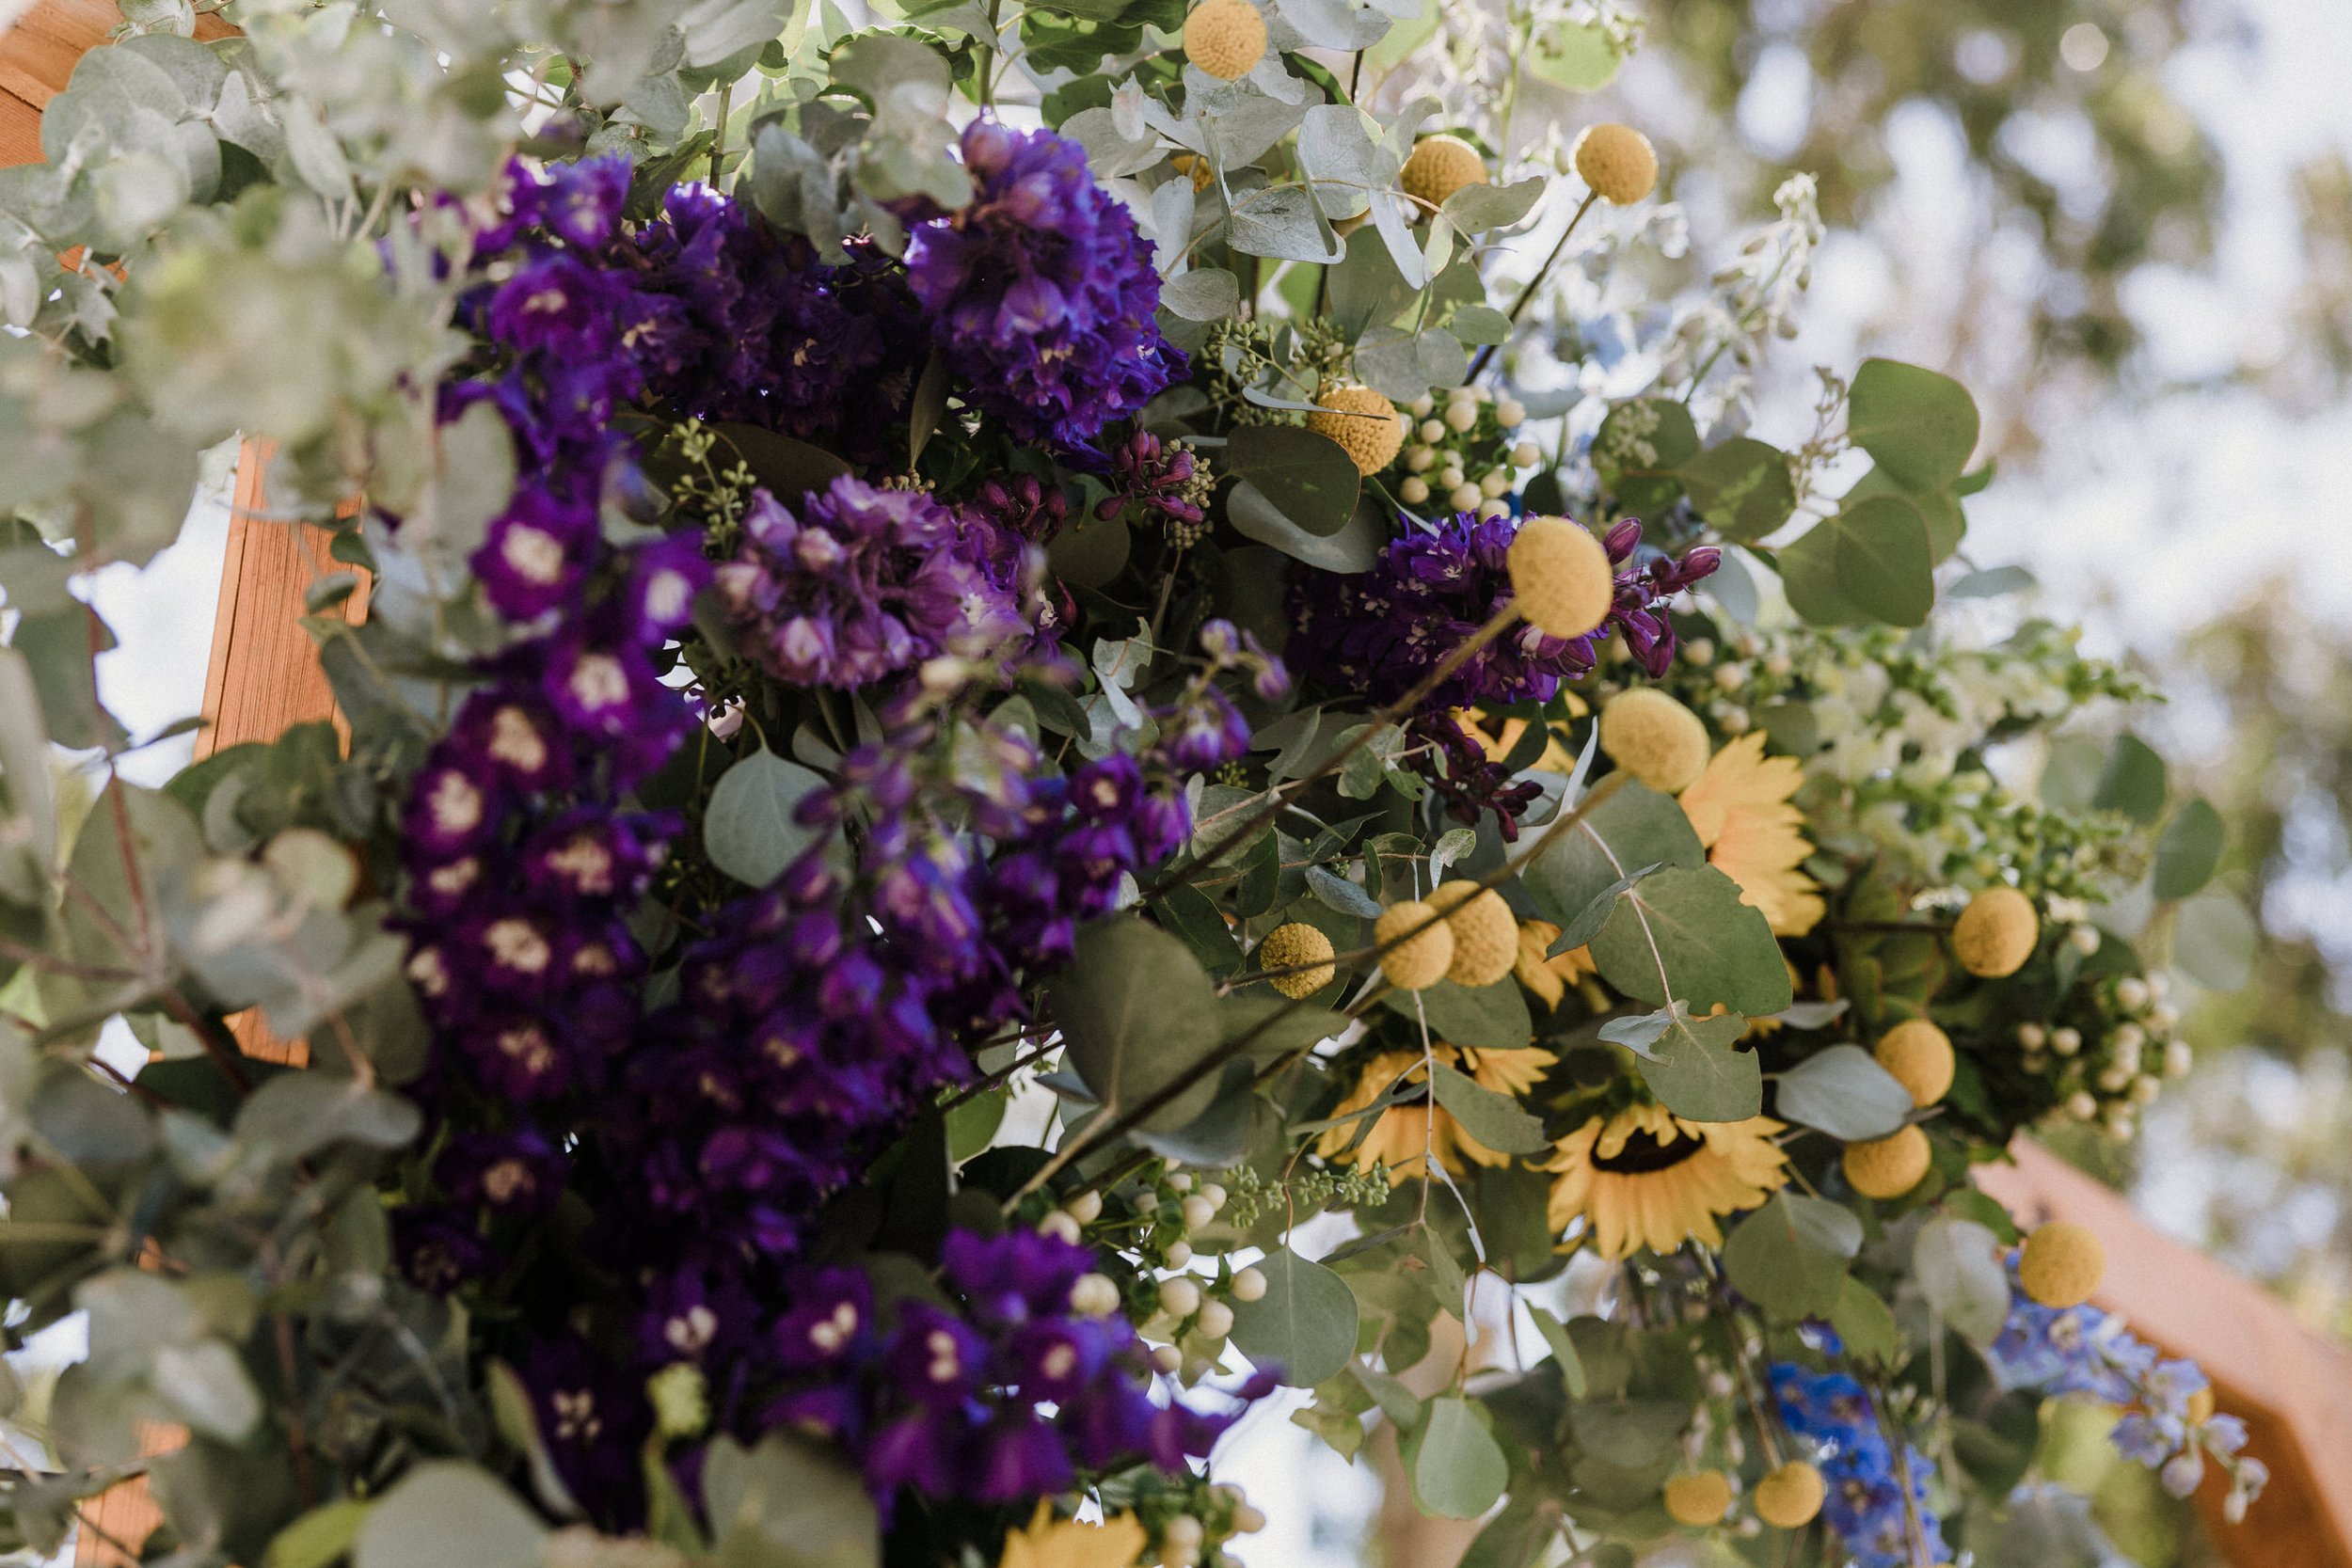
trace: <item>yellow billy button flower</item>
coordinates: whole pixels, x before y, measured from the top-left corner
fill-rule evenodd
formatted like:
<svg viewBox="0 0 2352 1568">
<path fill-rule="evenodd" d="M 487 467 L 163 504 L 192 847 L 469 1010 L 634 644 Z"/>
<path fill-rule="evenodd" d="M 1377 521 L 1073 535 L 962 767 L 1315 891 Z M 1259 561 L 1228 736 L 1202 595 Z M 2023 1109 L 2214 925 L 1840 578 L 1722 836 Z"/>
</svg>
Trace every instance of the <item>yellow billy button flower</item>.
<svg viewBox="0 0 2352 1568">
<path fill-rule="evenodd" d="M 1576 639 L 1597 630 L 1606 620 L 1615 597 L 1615 576 L 1605 546 L 1589 531 L 1564 517 L 1541 516 L 1526 519 L 1514 538 L 1506 559 L 1518 610 L 1546 637 Z"/>
<path fill-rule="evenodd" d="M 1420 138 L 1401 169 L 1399 182 L 1406 194 L 1430 208 L 1441 206 L 1448 198 L 1469 185 L 1488 183 L 1488 175 L 1482 156 L 1471 144 L 1454 135 L 1439 134 Z"/>
<path fill-rule="evenodd" d="M 1444 979 L 1454 957 L 1454 938 L 1451 927 L 1429 903 L 1408 899 L 1387 908 L 1375 922 L 1375 940 L 1387 949 L 1378 959 L 1386 980 L 1401 990 L 1420 991 Z M 1391 948 L 1388 943 L 1426 925 L 1427 928 Z"/>
<path fill-rule="evenodd" d="M 1928 1019 L 1910 1019 L 1898 1023 L 1882 1037 L 1874 1050 L 1876 1061 L 1903 1085 L 1916 1107 L 1925 1107 L 1941 1100 L 1950 1090 L 1955 1075 L 1955 1053 L 1947 1034 Z"/>
<path fill-rule="evenodd" d="M 1847 1180 L 1861 1196 L 1881 1200 L 1899 1197 L 1914 1189 L 1929 1171 L 1931 1150 L 1926 1135 L 1916 1125 L 1906 1126 L 1885 1139 L 1847 1144 L 1841 1162 Z"/>
<path fill-rule="evenodd" d="M 1040 1498 L 1029 1525 L 1008 1533 L 998 1568 L 1128 1568 L 1148 1544 L 1148 1532 L 1133 1513 L 1121 1513 L 1098 1525 L 1054 1517 L 1050 1502 Z"/>
<path fill-rule="evenodd" d="M 1215 180 L 1214 166 L 1207 158 L 1189 152 L 1180 152 L 1170 156 L 1169 165 L 1179 173 L 1188 177 L 1196 193 L 1205 192 Z"/>
<path fill-rule="evenodd" d="M 1229 82 L 1248 73 L 1264 57 L 1268 38 L 1266 23 L 1257 8 L 1247 0 L 1204 0 L 1190 12 L 1184 28 L 1184 47 L 1187 59 L 1204 73 Z"/>
<path fill-rule="evenodd" d="M 1629 205 L 1645 198 L 1655 187 L 1659 163 L 1652 144 L 1642 133 L 1620 123 L 1604 122 L 1589 126 L 1580 135 L 1570 152 L 1577 171 L 1597 195 L 1615 205 Z"/>
<path fill-rule="evenodd" d="M 2106 1267 L 2104 1247 L 2096 1234 L 2079 1224 L 2060 1221 L 2042 1225 L 2026 1237 L 2019 1258 L 2019 1283 L 2028 1297 L 2040 1305 L 2055 1308 L 2073 1307 L 2088 1300 L 2103 1280 Z"/>
<path fill-rule="evenodd" d="M 1258 949 L 1259 967 L 1267 971 L 1292 969 L 1304 965 L 1317 966 L 1288 974 L 1278 974 L 1269 982 L 1279 993 L 1295 1000 L 1311 995 L 1330 983 L 1335 976 L 1334 947 L 1328 936 L 1320 929 L 1302 921 L 1284 924 L 1269 933 Z"/>
<path fill-rule="evenodd" d="M 1703 723 L 1693 712 L 1662 689 L 1644 686 L 1619 693 L 1605 705 L 1598 723 L 1601 750 L 1644 784 L 1661 793 L 1677 794 L 1696 781 L 1708 766 L 1712 751 Z"/>
<path fill-rule="evenodd" d="M 1720 1524 L 1732 1504 L 1732 1490 L 1728 1477 L 1719 1471 L 1704 1471 L 1671 1477 L 1662 1487 L 1665 1510 L 1677 1523 L 1693 1528 L 1707 1528 Z"/>
<path fill-rule="evenodd" d="M 1979 977 L 1997 978 L 2014 974 L 2030 958 L 2040 936 L 2039 916 L 2032 902 L 2022 891 L 2007 886 L 1994 886 L 1978 894 L 1962 913 L 1951 933 L 1951 947 L 1956 958 L 1965 971 Z"/>
<path fill-rule="evenodd" d="M 1453 936 L 1454 955 L 1446 977 L 1460 985 L 1475 989 L 1497 983 L 1512 973 L 1519 952 L 1517 919 L 1499 893 L 1464 879 L 1442 882 L 1430 894 L 1429 904 L 1444 912 Z"/>
<path fill-rule="evenodd" d="M 1801 1529 L 1817 1516 L 1825 1499 L 1825 1481 L 1820 1471 L 1811 1464 L 1799 1460 L 1782 1465 L 1764 1477 L 1754 1491 L 1754 1503 L 1757 1516 L 1770 1525 L 1782 1529 Z"/>
<path fill-rule="evenodd" d="M 1368 476 L 1377 473 L 1392 463 L 1405 443 L 1406 426 L 1391 400 L 1369 387 L 1343 385 L 1325 388 L 1316 397 L 1320 405 L 1307 414 L 1306 428 L 1339 443 L 1361 474 Z"/>
</svg>

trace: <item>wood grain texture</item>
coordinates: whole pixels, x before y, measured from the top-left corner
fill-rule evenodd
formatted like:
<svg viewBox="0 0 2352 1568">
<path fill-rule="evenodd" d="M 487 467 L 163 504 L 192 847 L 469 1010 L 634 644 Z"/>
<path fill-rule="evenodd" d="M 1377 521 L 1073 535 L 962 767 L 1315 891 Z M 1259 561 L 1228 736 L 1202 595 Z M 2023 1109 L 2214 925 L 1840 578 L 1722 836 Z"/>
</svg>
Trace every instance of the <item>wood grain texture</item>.
<svg viewBox="0 0 2352 1568">
<path fill-rule="evenodd" d="M 309 589 L 321 578 L 346 570 L 326 555 L 326 536 L 321 530 L 272 518 L 265 495 L 269 450 L 263 442 L 246 441 L 240 452 L 201 711 L 207 722 L 195 744 L 198 760 L 242 742 L 270 742 L 294 725 L 328 719 L 348 736 L 319 657 L 317 645 L 301 626 Z M 308 1061 L 308 1042 L 283 1040 L 270 1032 L 258 1009 L 248 1009 L 228 1021 L 246 1055 L 300 1066 Z M 369 584 L 363 573 L 359 588 L 342 602 L 341 615 L 357 626 L 365 616 Z"/>
<path fill-rule="evenodd" d="M 2022 1137 L 2010 1148 L 2016 1164 L 1978 1167 L 1977 1182 L 2028 1225 L 2062 1218 L 2090 1227 L 2105 1243 L 2108 1269 L 2094 1304 L 2124 1318 L 2131 1331 L 2172 1355 L 2196 1359 L 2214 1382 L 2219 1409 L 2244 1417 L 2250 1432 L 2248 1451 L 2271 1468 L 2271 1485 L 2242 1525 L 2228 1525 L 2220 1513 L 2225 1488 L 2212 1467 L 2196 1499 L 2211 1535 L 2229 1561 L 2243 1568 L 2352 1568 L 2352 1352 L 2304 1329 L 2279 1297 L 2142 1220 L 2123 1196 Z"/>
</svg>

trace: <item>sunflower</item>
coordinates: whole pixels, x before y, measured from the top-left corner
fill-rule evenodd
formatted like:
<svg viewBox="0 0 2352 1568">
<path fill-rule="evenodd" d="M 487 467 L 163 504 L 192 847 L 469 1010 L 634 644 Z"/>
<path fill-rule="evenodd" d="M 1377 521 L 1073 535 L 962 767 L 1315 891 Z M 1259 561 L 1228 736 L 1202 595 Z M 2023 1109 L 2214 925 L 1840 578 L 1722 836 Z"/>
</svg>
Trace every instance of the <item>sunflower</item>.
<svg viewBox="0 0 2352 1568">
<path fill-rule="evenodd" d="M 1558 926 L 1539 920 L 1521 920 L 1518 924 L 1518 949 L 1513 972 L 1521 985 L 1555 1008 L 1565 997 L 1565 988 L 1597 973 L 1587 947 L 1580 947 L 1550 957 L 1548 951 L 1562 932 Z"/>
<path fill-rule="evenodd" d="M 1120 1513 L 1101 1525 L 1054 1517 L 1049 1501 L 1040 1499 L 1029 1526 L 1008 1533 L 998 1568 L 1128 1568 L 1143 1551 L 1148 1540 L 1146 1528 L 1132 1513 Z"/>
<path fill-rule="evenodd" d="M 1714 864 L 1741 887 L 1742 901 L 1763 911 L 1777 937 L 1803 936 L 1821 919 L 1826 910 L 1814 880 L 1800 868 L 1814 847 L 1802 835 L 1803 813 L 1788 801 L 1803 782 L 1802 767 L 1794 758 L 1763 756 L 1765 735 L 1757 730 L 1717 750 L 1699 778 L 1683 790 L 1679 802 Z"/>
<path fill-rule="evenodd" d="M 1504 763 L 1518 747 L 1528 727 L 1529 720 L 1511 716 L 1497 721 L 1485 714 L 1459 708 L 1452 716 L 1466 735 L 1478 743 L 1490 762 Z M 1544 751 L 1530 767 L 1565 775 L 1574 772 L 1575 761 L 1564 744 L 1561 731 L 1554 729 L 1549 735 Z M 1581 701 L 1570 694 L 1571 717 L 1581 716 L 1585 707 Z"/>
<path fill-rule="evenodd" d="M 1366 1063 L 1352 1091 L 1330 1115 L 1343 1119 L 1323 1132 L 1315 1151 L 1326 1159 L 1347 1157 L 1359 1170 L 1382 1164 L 1400 1178 L 1421 1174 L 1425 1154 L 1434 1143 L 1441 1165 L 1459 1174 L 1467 1163 L 1492 1167 L 1507 1164 L 1513 1157 L 1473 1139 L 1447 1111 L 1423 1100 L 1409 1100 L 1383 1110 L 1359 1143 L 1355 1141 L 1363 1118 L 1349 1116 L 1369 1106 L 1401 1083 L 1425 1082 L 1424 1058 L 1419 1050 L 1382 1051 Z M 1436 1060 L 1467 1072 L 1480 1086 L 1517 1098 L 1534 1087 L 1558 1058 L 1537 1048 L 1486 1052 L 1438 1043 L 1429 1053 Z"/>
<path fill-rule="evenodd" d="M 1623 1259 L 1641 1248 L 1666 1254 L 1692 1237 L 1713 1248 L 1723 1244 L 1719 1217 L 1755 1208 L 1787 1181 L 1786 1156 L 1772 1139 L 1784 1126 L 1763 1116 L 1727 1123 L 1689 1122 L 1654 1104 L 1645 1103 L 1606 1117 L 1596 1116 L 1558 1142 L 1556 1154 L 1541 1167 L 1558 1173 L 1549 1196 L 1549 1219 L 1555 1233 L 1581 1216 L 1586 1223 L 1582 1242 L 1606 1259 Z"/>
</svg>

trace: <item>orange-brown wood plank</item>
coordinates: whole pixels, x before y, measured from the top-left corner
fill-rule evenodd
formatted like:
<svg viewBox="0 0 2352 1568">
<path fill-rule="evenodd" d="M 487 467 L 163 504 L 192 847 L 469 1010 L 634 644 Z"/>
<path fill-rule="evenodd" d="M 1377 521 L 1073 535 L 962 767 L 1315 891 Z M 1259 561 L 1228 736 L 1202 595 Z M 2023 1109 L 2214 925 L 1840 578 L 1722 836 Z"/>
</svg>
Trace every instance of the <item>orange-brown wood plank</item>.
<svg viewBox="0 0 2352 1568">
<path fill-rule="evenodd" d="M 2017 1164 L 1979 1167 L 1978 1182 L 2027 1224 L 2060 1218 L 2090 1227 L 2105 1244 L 2108 1268 L 2094 1304 L 2123 1318 L 2132 1331 L 2171 1355 L 2196 1359 L 2215 1383 L 2219 1407 L 2247 1418 L 2249 1452 L 2271 1468 L 2270 1486 L 2241 1525 L 2230 1525 L 2220 1515 L 2224 1486 L 2212 1468 L 2197 1499 L 2213 1537 L 2230 1562 L 2243 1568 L 2352 1568 L 2352 1353 L 2303 1328 L 2280 1298 L 2144 1221 L 2123 1196 L 2022 1137 L 2011 1148 Z"/>
</svg>

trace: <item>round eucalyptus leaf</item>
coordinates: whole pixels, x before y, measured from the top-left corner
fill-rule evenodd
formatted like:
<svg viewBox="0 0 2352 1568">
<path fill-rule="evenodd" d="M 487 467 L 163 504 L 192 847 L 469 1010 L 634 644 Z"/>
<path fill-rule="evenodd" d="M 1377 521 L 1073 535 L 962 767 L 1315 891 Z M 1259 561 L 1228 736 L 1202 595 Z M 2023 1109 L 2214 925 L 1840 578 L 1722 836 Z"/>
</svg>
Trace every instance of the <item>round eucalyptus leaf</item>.
<svg viewBox="0 0 2352 1568">
<path fill-rule="evenodd" d="M 1277 1370 L 1284 1385 L 1311 1388 L 1340 1372 L 1356 1350 L 1359 1308 L 1355 1295 L 1338 1274 L 1284 1247 L 1270 1254 L 1256 1266 L 1267 1280 L 1265 1292 L 1257 1302 L 1233 1301 L 1232 1343 L 1258 1364 Z"/>
</svg>

